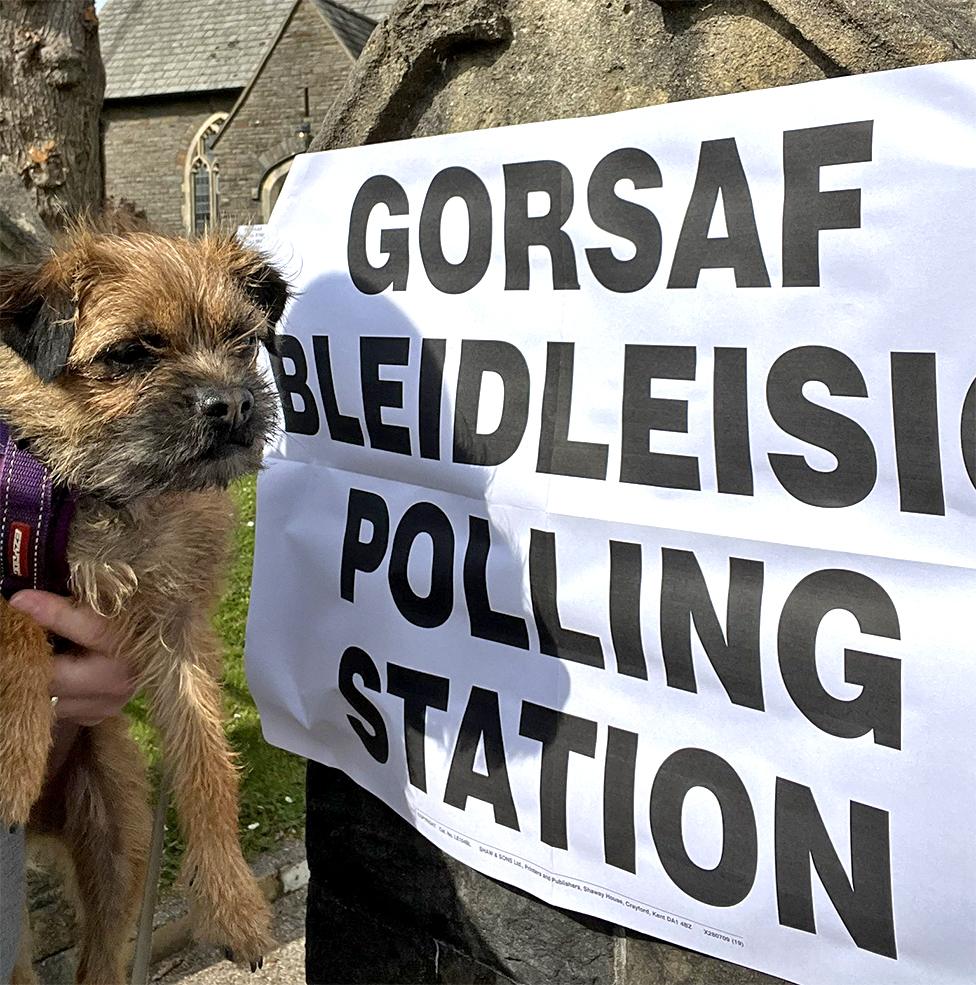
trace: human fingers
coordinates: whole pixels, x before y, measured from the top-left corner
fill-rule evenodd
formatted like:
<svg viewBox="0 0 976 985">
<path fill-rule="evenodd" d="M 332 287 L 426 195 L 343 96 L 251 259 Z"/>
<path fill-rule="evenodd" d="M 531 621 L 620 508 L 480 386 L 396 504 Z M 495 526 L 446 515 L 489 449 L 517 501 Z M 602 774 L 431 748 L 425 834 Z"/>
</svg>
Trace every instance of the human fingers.
<svg viewBox="0 0 976 985">
<path fill-rule="evenodd" d="M 85 726 L 96 726 L 106 719 L 118 715 L 119 711 L 110 711 L 99 703 L 81 699 L 68 699 L 58 701 L 55 712 L 58 723 Z"/>
<path fill-rule="evenodd" d="M 95 653 L 82 656 L 56 656 L 53 662 L 54 668 L 50 692 L 62 698 L 88 699 L 103 696 L 110 701 L 127 702 L 134 693 L 135 688 L 130 669 L 124 660 Z"/>
<path fill-rule="evenodd" d="M 98 654 L 80 657 L 64 656 L 55 658 L 50 693 L 57 698 L 55 713 L 58 719 L 86 724 L 119 714 L 136 691 L 128 665 L 123 660 Z"/>
<path fill-rule="evenodd" d="M 84 648 L 96 651 L 111 652 L 114 648 L 110 621 L 87 607 L 78 605 L 68 598 L 46 592 L 34 590 L 24 590 L 15 594 L 9 602 L 12 607 L 30 616 L 44 628 Z"/>
</svg>

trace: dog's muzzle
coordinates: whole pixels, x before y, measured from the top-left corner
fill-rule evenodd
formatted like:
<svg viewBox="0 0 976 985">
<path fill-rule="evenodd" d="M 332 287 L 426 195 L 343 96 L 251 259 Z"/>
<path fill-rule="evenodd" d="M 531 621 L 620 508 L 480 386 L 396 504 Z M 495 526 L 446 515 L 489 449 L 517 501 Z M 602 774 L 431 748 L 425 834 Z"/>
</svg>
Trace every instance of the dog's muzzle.
<svg viewBox="0 0 976 985">
<path fill-rule="evenodd" d="M 241 387 L 196 386 L 191 389 L 190 394 L 195 410 L 205 421 L 213 436 L 212 451 L 217 452 L 225 446 L 250 447 L 255 437 L 253 429 L 250 424 L 254 409 L 254 395 L 248 388 Z"/>
</svg>

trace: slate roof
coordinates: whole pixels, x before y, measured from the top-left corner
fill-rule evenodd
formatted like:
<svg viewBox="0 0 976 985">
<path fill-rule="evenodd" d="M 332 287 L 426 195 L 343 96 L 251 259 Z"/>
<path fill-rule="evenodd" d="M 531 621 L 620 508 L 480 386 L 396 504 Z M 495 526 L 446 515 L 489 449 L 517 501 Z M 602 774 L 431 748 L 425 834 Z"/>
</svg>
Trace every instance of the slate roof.
<svg viewBox="0 0 976 985">
<path fill-rule="evenodd" d="M 396 0 L 335 0 L 314 0 L 315 5 L 330 24 L 343 46 L 349 51 L 353 58 L 358 58 L 377 23 L 385 18 Z"/>
<path fill-rule="evenodd" d="M 109 0 L 99 14 L 101 52 L 106 71 L 106 99 L 242 88 L 251 78 L 269 44 L 274 40 L 296 0 Z M 379 0 L 361 0 L 368 5 Z"/>
<path fill-rule="evenodd" d="M 320 13 L 327 20 L 342 44 L 354 59 L 358 57 L 376 25 L 375 21 L 349 8 L 331 0 L 312 0 Z"/>
</svg>

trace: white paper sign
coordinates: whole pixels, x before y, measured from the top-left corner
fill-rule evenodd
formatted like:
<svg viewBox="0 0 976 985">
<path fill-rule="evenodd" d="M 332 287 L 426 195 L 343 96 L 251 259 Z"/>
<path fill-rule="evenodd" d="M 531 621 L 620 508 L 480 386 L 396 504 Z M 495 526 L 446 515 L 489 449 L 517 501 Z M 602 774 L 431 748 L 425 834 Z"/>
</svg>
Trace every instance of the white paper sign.
<svg viewBox="0 0 976 985">
<path fill-rule="evenodd" d="M 342 769 L 457 859 L 548 901 L 807 985 L 971 982 L 976 964 L 976 653 L 976 264 L 976 62 L 960 62 L 569 120 L 299 156 L 268 228 L 296 285 L 275 367 L 288 429 L 261 479 L 248 657 L 250 679 L 269 742 Z"/>
</svg>

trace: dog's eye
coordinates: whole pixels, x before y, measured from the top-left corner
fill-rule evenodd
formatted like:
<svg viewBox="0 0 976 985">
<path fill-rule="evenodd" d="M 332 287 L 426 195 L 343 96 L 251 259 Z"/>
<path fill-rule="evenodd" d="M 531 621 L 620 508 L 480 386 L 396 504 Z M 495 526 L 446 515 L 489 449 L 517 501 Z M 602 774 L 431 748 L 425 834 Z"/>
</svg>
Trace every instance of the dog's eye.
<svg viewBox="0 0 976 985">
<path fill-rule="evenodd" d="M 131 342 L 109 350 L 105 355 L 114 362 L 125 364 L 134 364 L 149 355 L 149 350 L 142 344 L 138 342 Z"/>
<path fill-rule="evenodd" d="M 129 368 L 145 365 L 154 361 L 159 356 L 159 351 L 166 342 L 159 336 L 152 335 L 140 339 L 123 342 L 111 347 L 104 352 L 103 359 L 107 362 L 116 366 Z"/>
<path fill-rule="evenodd" d="M 107 349 L 103 357 L 109 362 L 125 366 L 130 366 L 138 364 L 151 356 L 149 349 L 140 342 L 132 341 Z"/>
</svg>

